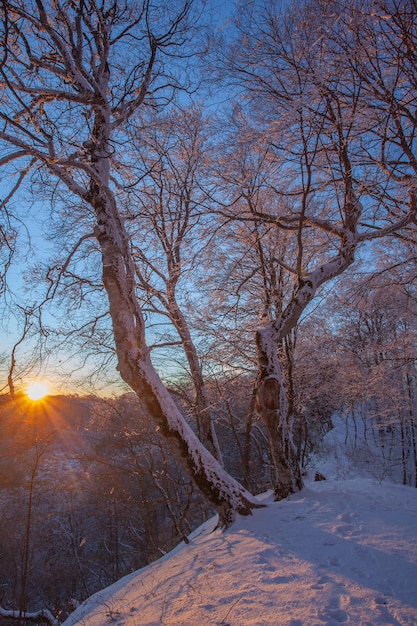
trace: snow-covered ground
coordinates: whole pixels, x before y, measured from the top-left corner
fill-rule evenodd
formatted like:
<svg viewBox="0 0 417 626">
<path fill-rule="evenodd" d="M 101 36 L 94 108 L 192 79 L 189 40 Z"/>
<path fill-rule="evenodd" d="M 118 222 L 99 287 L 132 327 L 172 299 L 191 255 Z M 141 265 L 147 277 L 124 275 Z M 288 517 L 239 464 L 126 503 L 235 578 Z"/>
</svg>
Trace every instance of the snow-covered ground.
<svg viewBox="0 0 417 626">
<path fill-rule="evenodd" d="M 269 495 L 263 496 L 267 507 L 257 510 L 251 517 L 241 517 L 226 533 L 215 529 L 217 519 L 210 520 L 191 535 L 189 545 L 182 544 L 163 558 L 94 595 L 84 603 L 64 622 L 64 626 L 103 626 L 107 624 L 122 626 L 180 625 L 185 626 L 241 626 L 245 625 L 312 626 L 348 624 L 356 626 L 386 625 L 417 626 L 417 489 L 363 477 L 363 469 L 351 478 L 340 478 L 343 451 L 343 445 L 335 430 L 327 435 L 332 445 L 326 458 L 317 463 L 327 470 L 327 480 L 318 483 L 308 479 L 302 492 L 276 504 Z"/>
</svg>

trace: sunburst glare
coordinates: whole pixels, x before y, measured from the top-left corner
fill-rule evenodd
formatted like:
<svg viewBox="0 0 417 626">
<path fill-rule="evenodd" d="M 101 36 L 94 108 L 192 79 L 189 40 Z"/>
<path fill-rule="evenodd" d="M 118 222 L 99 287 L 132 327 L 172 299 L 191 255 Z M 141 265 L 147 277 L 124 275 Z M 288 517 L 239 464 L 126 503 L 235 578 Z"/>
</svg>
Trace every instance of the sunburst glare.
<svg viewBox="0 0 417 626">
<path fill-rule="evenodd" d="M 43 398 L 49 393 L 49 389 L 48 385 L 44 382 L 36 381 L 28 385 L 26 389 L 26 393 L 29 399 L 33 401 L 41 400 Z"/>
</svg>

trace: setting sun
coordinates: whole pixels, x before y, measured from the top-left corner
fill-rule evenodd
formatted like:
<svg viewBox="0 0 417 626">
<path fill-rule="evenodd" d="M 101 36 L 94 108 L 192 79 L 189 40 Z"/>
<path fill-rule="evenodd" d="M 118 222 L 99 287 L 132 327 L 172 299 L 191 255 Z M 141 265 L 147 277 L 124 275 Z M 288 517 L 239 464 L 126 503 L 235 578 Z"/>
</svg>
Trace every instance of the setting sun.
<svg viewBox="0 0 417 626">
<path fill-rule="evenodd" d="M 49 391 L 48 384 L 41 382 L 34 382 L 29 384 L 26 390 L 26 393 L 29 399 L 34 401 L 39 400 L 48 395 Z"/>
</svg>

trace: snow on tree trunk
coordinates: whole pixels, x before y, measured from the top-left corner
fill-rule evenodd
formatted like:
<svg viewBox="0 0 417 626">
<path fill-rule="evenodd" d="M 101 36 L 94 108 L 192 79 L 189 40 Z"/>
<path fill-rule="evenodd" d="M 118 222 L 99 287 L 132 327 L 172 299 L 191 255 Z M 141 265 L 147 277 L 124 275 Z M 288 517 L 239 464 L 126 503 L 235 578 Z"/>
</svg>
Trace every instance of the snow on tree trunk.
<svg viewBox="0 0 417 626">
<path fill-rule="evenodd" d="M 297 459 L 296 449 L 292 437 L 293 430 L 292 423 L 292 417 L 289 413 L 285 388 L 280 364 L 278 359 L 276 342 L 271 327 L 257 331 L 257 347 L 259 367 L 259 384 L 257 396 L 257 408 L 263 424 L 267 432 L 272 460 L 274 468 L 274 490 L 276 499 L 280 500 L 300 490 L 303 485 L 300 468 Z"/>
<path fill-rule="evenodd" d="M 203 445 L 187 423 L 153 367 L 145 338 L 145 328 L 143 316 L 135 293 L 134 268 L 127 235 L 113 196 L 109 188 L 109 167 L 110 151 L 108 117 L 104 108 L 96 111 L 93 147 L 91 160 L 97 174 L 97 180 L 92 180 L 88 199 L 95 211 L 97 223 L 95 233 L 101 249 L 103 270 L 102 279 L 108 296 L 119 370 L 124 381 L 133 389 L 144 404 L 167 442 L 174 457 L 181 464 L 203 493 L 219 512 L 221 526 L 227 527 L 238 513 L 246 516 L 254 508 L 262 506 L 260 502 L 231 477 Z"/>
<path fill-rule="evenodd" d="M 59 626 L 60 622 L 56 619 L 48 609 L 42 609 L 38 611 L 32 612 L 26 612 L 22 613 L 18 610 L 11 610 L 0 607 L 0 616 L 6 619 L 14 620 L 13 621 L 14 624 L 17 620 L 32 621 L 37 623 L 41 620 L 49 622 L 53 626 Z"/>
<path fill-rule="evenodd" d="M 103 201 L 101 209 L 95 201 L 98 222 L 97 237 L 102 250 L 103 268 L 103 281 L 108 297 L 118 360 L 118 368 L 123 379 L 134 390 L 156 422 L 157 427 L 165 438 L 175 459 L 183 466 L 204 494 L 215 506 L 219 512 L 221 526 L 227 526 L 232 522 L 236 513 L 247 515 L 254 508 L 263 505 L 229 475 L 203 445 L 187 423 L 153 367 L 144 336 L 144 322 L 133 291 L 133 283 L 129 274 L 129 260 L 119 247 L 117 240 L 119 235 L 115 221 L 108 213 L 107 202 Z"/>
<path fill-rule="evenodd" d="M 299 277 L 298 283 L 292 298 L 280 317 L 272 322 L 265 328 L 258 330 L 256 340 L 259 371 L 258 376 L 258 389 L 257 402 L 258 412 L 268 434 L 271 454 L 274 466 L 275 476 L 274 492 L 277 500 L 284 498 L 302 488 L 303 484 L 295 447 L 292 436 L 293 432 L 292 418 L 288 410 L 287 394 L 278 357 L 278 352 L 280 344 L 297 323 L 302 313 L 313 298 L 321 285 L 337 276 L 353 263 L 357 244 L 355 233 L 351 231 L 345 234 L 338 254 L 303 278 Z"/>
</svg>

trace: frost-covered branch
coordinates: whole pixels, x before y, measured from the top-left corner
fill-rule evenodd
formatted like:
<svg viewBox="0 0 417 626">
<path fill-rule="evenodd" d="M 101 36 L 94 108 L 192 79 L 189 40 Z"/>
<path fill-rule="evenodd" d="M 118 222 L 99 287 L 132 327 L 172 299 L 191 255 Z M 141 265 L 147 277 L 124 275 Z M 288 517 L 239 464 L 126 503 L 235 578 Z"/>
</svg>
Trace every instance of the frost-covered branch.
<svg viewBox="0 0 417 626">
<path fill-rule="evenodd" d="M 48 609 L 41 609 L 37 611 L 33 612 L 25 611 L 27 612 L 22 613 L 18 610 L 10 610 L 0 607 L 0 616 L 7 619 L 18 620 L 25 620 L 34 622 L 38 623 L 40 619 L 46 620 L 52 626 L 60 626 L 60 622 L 56 619 Z"/>
</svg>

